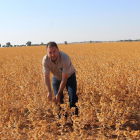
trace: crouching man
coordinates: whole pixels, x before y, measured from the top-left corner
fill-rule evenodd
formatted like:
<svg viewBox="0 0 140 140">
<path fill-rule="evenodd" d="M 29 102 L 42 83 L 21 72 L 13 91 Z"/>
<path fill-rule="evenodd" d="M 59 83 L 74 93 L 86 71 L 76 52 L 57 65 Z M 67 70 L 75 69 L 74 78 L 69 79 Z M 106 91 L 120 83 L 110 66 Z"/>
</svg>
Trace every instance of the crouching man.
<svg viewBox="0 0 140 140">
<path fill-rule="evenodd" d="M 59 49 L 56 43 L 54 42 L 50 42 L 46 45 L 46 49 L 47 53 L 43 58 L 42 65 L 43 63 L 43 71 L 44 75 L 45 83 L 48 93 L 47 98 L 49 99 L 47 100 L 52 100 L 52 95 L 50 79 L 50 72 L 53 74 L 52 81 L 53 90 L 55 97 L 54 101 L 57 103 L 58 102 L 63 103 L 63 97 L 64 99 L 63 92 L 64 88 L 66 87 L 69 97 L 70 107 L 76 107 L 75 114 L 78 115 L 78 109 L 75 104 L 77 101 L 78 103 L 78 97 L 76 93 L 77 91 L 77 84 L 75 72 L 75 69 L 71 61 L 69 56 L 65 53 L 61 51 L 59 51 Z"/>
</svg>

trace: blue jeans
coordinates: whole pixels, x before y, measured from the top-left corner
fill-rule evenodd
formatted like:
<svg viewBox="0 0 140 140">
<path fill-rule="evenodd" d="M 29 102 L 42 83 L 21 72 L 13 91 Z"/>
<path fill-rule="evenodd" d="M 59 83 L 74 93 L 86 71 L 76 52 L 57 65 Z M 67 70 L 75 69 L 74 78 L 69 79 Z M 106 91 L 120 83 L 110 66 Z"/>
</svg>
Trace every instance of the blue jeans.
<svg viewBox="0 0 140 140">
<path fill-rule="evenodd" d="M 77 91 L 77 85 L 76 76 L 74 72 L 67 80 L 66 87 L 66 88 L 68 92 L 69 97 L 70 107 L 76 107 L 76 113 L 75 111 L 76 115 L 78 115 L 78 110 L 75 104 L 77 101 L 78 103 L 78 97 L 76 93 Z M 53 75 L 52 81 L 53 89 L 55 97 L 58 92 L 61 81 L 62 80 L 59 80 L 55 77 Z M 63 93 L 61 93 L 60 100 L 61 103 L 65 103 L 63 101 L 64 95 L 63 97 Z"/>
</svg>

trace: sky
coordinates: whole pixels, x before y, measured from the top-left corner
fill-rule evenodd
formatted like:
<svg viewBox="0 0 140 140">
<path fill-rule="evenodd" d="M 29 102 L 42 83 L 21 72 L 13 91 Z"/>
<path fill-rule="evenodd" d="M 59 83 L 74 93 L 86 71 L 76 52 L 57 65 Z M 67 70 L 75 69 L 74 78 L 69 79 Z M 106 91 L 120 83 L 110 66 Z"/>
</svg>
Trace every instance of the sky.
<svg viewBox="0 0 140 140">
<path fill-rule="evenodd" d="M 0 44 L 5 46 L 8 41 L 13 45 L 25 45 L 29 40 L 34 44 L 41 44 L 41 42 L 45 44 L 50 41 L 54 41 L 57 43 L 64 43 L 65 40 L 69 43 L 73 42 L 94 41 L 114 41 L 128 39 L 140 39 L 140 0 L 0 0 Z"/>
</svg>

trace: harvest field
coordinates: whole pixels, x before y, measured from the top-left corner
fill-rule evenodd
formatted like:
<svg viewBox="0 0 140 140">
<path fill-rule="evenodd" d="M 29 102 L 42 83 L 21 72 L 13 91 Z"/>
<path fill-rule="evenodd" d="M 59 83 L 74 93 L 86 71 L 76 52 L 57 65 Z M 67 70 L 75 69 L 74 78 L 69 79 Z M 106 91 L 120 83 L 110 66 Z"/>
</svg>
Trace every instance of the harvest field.
<svg viewBox="0 0 140 140">
<path fill-rule="evenodd" d="M 76 69 L 76 74 L 78 86 L 77 92 L 79 100 L 77 104 L 79 111 L 79 117 L 72 115 L 73 109 L 69 109 L 68 96 L 66 89 L 64 92 L 65 98 L 64 97 L 65 103 L 61 106 L 65 111 L 60 112 L 63 113 L 67 112 L 69 115 L 67 121 L 63 117 L 59 120 L 57 117 L 57 110 L 58 106 L 52 102 L 47 100 L 47 93 L 43 78 L 42 67 L 42 59 L 46 52 L 45 46 L 37 46 L 14 48 L 0 48 L 0 140 L 26 140 L 30 139 L 35 140 L 44 140 L 48 139 L 55 140 L 63 140 L 67 139 L 74 140 L 98 140 L 102 139 L 107 140 L 112 140 L 116 139 L 121 140 L 136 140 L 140 139 L 140 42 L 114 42 L 112 43 L 101 43 L 79 44 L 58 45 L 60 50 L 66 52 L 70 57 Z"/>
</svg>

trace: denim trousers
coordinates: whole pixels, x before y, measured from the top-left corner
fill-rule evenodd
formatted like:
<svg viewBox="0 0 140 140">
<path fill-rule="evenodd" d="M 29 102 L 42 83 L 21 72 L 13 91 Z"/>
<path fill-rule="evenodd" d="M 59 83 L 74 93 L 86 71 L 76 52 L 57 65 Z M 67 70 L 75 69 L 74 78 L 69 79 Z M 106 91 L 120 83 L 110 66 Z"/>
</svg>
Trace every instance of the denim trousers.
<svg viewBox="0 0 140 140">
<path fill-rule="evenodd" d="M 76 107 L 76 109 L 75 114 L 78 115 L 78 109 L 75 104 L 77 101 L 78 103 L 78 97 L 76 93 L 77 91 L 77 85 L 76 76 L 74 72 L 67 80 L 66 87 L 66 88 L 68 92 L 70 105 L 70 109 L 72 107 Z M 58 92 L 61 81 L 62 80 L 60 80 L 53 76 L 52 79 L 52 84 L 55 97 Z M 60 98 L 60 103 L 62 103 L 63 105 L 64 101 L 63 100 L 64 96 L 62 92 Z"/>
</svg>

